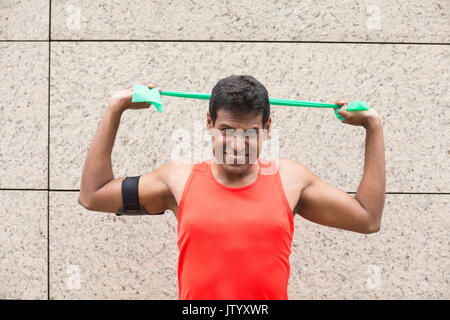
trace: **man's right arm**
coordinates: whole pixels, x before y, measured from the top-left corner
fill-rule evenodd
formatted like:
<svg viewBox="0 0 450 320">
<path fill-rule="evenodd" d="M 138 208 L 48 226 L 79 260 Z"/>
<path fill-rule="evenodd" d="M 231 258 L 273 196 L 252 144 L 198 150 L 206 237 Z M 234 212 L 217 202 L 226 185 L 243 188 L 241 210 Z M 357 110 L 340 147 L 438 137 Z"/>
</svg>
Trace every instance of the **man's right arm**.
<svg viewBox="0 0 450 320">
<path fill-rule="evenodd" d="M 105 212 L 113 212 L 118 213 L 118 208 L 123 207 L 122 198 L 122 181 L 127 177 L 114 178 L 111 160 L 111 155 L 121 116 L 124 111 L 128 109 L 147 109 L 151 106 L 148 103 L 132 102 L 132 89 L 117 91 L 110 101 L 103 117 L 96 132 L 88 152 L 83 170 L 79 197 L 77 202 L 89 210 Z M 167 179 L 169 170 L 171 166 L 167 164 L 152 172 L 142 175 L 139 180 L 138 188 L 140 205 L 144 207 L 148 213 L 158 213 L 167 209 L 169 204 L 168 199 L 171 194 L 165 179 Z M 151 84 L 147 86 L 152 88 L 156 86 Z"/>
<path fill-rule="evenodd" d="M 172 194 L 166 182 L 166 178 L 169 174 L 171 163 L 167 163 L 159 168 L 151 172 L 141 175 L 139 179 L 138 189 L 139 203 L 149 214 L 157 214 L 171 208 L 170 207 L 172 196 Z M 90 196 L 89 203 L 84 206 L 87 209 L 93 211 L 117 213 L 119 208 L 123 207 L 122 190 L 122 181 L 127 177 L 121 177 L 111 180 L 95 192 Z"/>
</svg>

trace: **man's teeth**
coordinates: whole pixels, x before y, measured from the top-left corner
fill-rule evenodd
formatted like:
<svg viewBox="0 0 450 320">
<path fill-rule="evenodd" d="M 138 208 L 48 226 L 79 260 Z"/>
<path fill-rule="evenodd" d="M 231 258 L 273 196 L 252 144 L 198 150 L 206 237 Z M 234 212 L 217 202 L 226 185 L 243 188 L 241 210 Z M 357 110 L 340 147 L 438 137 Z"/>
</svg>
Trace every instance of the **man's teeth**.
<svg viewBox="0 0 450 320">
<path fill-rule="evenodd" d="M 246 156 L 246 154 L 236 156 L 234 155 L 226 154 L 226 157 L 231 160 L 245 160 Z"/>
</svg>

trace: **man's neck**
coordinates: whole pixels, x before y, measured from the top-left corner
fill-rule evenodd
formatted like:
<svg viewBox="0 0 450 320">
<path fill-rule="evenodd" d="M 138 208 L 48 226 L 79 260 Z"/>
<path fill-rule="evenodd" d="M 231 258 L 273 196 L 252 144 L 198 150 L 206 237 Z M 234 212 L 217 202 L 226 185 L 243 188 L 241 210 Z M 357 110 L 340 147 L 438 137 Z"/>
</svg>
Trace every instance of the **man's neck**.
<svg viewBox="0 0 450 320">
<path fill-rule="evenodd" d="M 240 182 L 249 181 L 249 183 L 255 180 L 259 174 L 260 170 L 260 166 L 259 159 L 253 164 L 250 165 L 247 170 L 241 174 L 235 173 L 237 174 L 231 174 L 227 172 L 224 168 L 224 164 L 219 164 L 214 157 L 211 163 L 211 169 L 214 177 L 220 182 L 232 184 Z M 247 183 L 243 183 L 246 185 Z"/>
</svg>

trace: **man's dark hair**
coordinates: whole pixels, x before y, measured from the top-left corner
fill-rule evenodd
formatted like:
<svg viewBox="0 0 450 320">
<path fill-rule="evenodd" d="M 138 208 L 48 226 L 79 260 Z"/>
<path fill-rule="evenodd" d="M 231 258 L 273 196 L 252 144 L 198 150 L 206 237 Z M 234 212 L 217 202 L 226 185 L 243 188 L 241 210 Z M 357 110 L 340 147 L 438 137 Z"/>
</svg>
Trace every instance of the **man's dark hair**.
<svg viewBox="0 0 450 320">
<path fill-rule="evenodd" d="M 214 127 L 217 116 L 217 111 L 220 109 L 229 110 L 237 115 L 244 114 L 252 114 L 257 115 L 262 114 L 262 125 L 265 126 L 269 118 L 270 112 L 270 104 L 267 89 L 257 80 L 253 76 L 247 75 L 232 75 L 220 80 L 219 80 L 212 90 L 212 91 L 209 103 L 209 110 L 212 121 Z"/>
</svg>

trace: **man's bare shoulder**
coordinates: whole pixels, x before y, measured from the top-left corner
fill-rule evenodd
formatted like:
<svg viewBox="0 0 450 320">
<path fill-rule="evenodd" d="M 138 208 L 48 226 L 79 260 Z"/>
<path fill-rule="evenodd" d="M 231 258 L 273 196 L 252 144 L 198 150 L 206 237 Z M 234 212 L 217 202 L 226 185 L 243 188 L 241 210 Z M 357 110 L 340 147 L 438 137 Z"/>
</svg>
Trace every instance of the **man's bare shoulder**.
<svg viewBox="0 0 450 320">
<path fill-rule="evenodd" d="M 285 158 L 279 158 L 279 166 L 280 174 L 286 179 L 300 183 L 303 187 L 307 185 L 311 177 L 312 172 L 307 166 L 296 160 Z"/>
<path fill-rule="evenodd" d="M 299 161 L 286 158 L 280 158 L 279 160 L 279 164 L 280 170 L 283 170 L 288 171 L 293 174 L 303 174 L 304 172 L 309 170 L 309 168 L 305 165 L 300 162 Z"/>
<path fill-rule="evenodd" d="M 176 177 L 182 176 L 186 174 L 189 174 L 193 167 L 194 167 L 195 163 L 193 160 L 179 159 L 175 160 L 172 160 L 165 163 L 157 169 L 157 170 L 162 178 L 170 180 Z"/>
<path fill-rule="evenodd" d="M 289 201 L 291 196 L 294 200 L 292 200 L 292 205 L 294 214 L 298 214 L 301 207 L 301 203 L 299 200 L 300 196 L 305 188 L 307 187 L 311 180 L 311 170 L 305 165 L 298 161 L 290 159 L 284 158 L 279 160 L 279 164 L 280 176 Z"/>
</svg>

